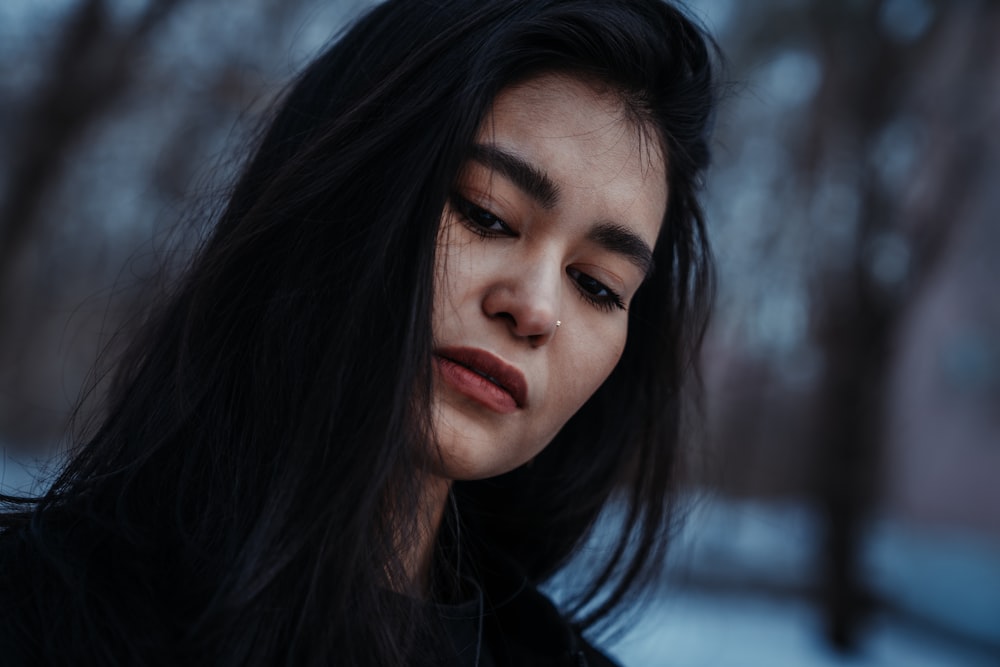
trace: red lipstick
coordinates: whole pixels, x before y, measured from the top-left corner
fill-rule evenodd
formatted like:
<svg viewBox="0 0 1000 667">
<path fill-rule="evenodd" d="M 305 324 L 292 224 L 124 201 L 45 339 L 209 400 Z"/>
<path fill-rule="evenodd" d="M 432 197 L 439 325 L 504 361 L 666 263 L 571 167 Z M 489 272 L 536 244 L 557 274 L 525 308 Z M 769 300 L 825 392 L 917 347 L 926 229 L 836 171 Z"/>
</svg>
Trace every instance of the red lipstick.
<svg viewBox="0 0 1000 667">
<path fill-rule="evenodd" d="M 436 362 L 443 379 L 456 390 L 488 408 L 503 414 L 511 413 L 526 406 L 527 396 L 527 383 L 522 372 L 487 351 L 475 348 L 454 347 L 438 349 L 436 353 Z"/>
</svg>

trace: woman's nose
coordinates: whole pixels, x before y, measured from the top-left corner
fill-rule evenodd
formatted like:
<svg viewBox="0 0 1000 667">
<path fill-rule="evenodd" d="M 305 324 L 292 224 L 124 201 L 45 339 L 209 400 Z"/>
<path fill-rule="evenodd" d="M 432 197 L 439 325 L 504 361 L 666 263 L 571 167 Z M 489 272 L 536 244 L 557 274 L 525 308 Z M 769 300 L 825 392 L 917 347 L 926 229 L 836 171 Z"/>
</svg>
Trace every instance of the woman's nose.
<svg viewBox="0 0 1000 667">
<path fill-rule="evenodd" d="M 559 311 L 562 271 L 561 266 L 545 266 L 534 262 L 530 268 L 512 267 L 510 272 L 489 286 L 483 298 L 482 309 L 486 316 L 504 324 L 513 335 L 526 340 L 536 347 L 545 344 L 555 332 Z"/>
</svg>

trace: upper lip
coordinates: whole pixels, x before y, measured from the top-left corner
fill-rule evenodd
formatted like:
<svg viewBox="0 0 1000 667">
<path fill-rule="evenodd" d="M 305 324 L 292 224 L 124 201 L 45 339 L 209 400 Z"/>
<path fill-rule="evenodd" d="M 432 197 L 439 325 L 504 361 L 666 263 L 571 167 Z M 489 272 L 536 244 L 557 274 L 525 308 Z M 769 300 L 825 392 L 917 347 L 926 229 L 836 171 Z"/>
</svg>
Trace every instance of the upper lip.
<svg viewBox="0 0 1000 667">
<path fill-rule="evenodd" d="M 455 347 L 436 349 L 437 355 L 468 368 L 490 380 L 511 394 L 518 407 L 525 407 L 527 400 L 527 384 L 524 374 L 519 370 L 488 351 L 476 348 Z"/>
</svg>

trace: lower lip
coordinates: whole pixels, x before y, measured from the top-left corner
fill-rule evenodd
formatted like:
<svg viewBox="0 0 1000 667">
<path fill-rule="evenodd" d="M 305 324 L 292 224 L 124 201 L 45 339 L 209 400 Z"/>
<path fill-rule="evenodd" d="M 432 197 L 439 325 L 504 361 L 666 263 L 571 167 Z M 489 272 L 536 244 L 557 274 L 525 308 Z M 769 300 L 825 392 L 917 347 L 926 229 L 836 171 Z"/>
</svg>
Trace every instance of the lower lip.
<svg viewBox="0 0 1000 667">
<path fill-rule="evenodd" d="M 441 357 L 436 357 L 437 366 L 443 378 L 448 384 L 459 392 L 493 411 L 503 414 L 514 413 L 517 409 L 516 402 L 510 393 L 491 381 L 469 369 L 448 359 Z"/>
</svg>

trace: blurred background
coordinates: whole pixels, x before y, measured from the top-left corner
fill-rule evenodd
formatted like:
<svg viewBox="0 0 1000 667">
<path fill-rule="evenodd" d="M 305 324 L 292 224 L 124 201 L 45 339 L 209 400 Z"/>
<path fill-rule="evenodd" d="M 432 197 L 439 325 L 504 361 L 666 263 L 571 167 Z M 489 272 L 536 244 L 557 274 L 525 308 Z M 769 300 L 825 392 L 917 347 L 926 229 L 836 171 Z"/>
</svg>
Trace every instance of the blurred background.
<svg viewBox="0 0 1000 667">
<path fill-rule="evenodd" d="M 715 164 L 708 180 L 707 205 L 719 266 L 719 299 L 705 348 L 706 420 L 699 442 L 688 516 L 661 584 L 621 632 L 599 639 L 624 665 L 919 665 L 1000 666 L 1000 297 L 1000 2 L 930 0 L 701 0 L 688 3 L 724 47 L 732 86 L 718 119 Z M 368 2 L 353 0 L 5 0 L 0 6 L 0 438 L 3 491 L 38 489 L 34 476 L 59 450 L 82 389 L 99 378 L 97 357 L 109 360 L 169 266 L 196 242 L 260 115 L 293 74 Z"/>
</svg>

